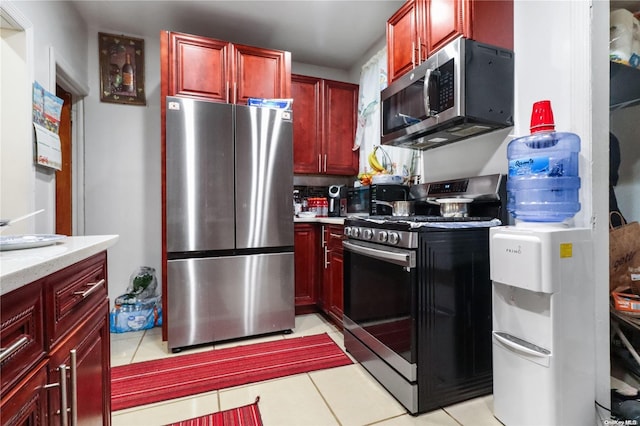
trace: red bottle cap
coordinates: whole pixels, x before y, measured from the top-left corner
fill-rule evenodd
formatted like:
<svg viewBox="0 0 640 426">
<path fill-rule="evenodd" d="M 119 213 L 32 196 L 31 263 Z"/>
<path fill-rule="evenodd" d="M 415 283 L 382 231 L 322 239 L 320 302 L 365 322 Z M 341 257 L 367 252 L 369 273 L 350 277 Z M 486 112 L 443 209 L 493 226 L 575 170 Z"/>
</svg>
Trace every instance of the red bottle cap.
<svg viewBox="0 0 640 426">
<path fill-rule="evenodd" d="M 530 128 L 531 134 L 542 131 L 551 131 L 555 130 L 555 124 L 550 100 L 543 100 L 534 103 L 531 116 Z"/>
</svg>

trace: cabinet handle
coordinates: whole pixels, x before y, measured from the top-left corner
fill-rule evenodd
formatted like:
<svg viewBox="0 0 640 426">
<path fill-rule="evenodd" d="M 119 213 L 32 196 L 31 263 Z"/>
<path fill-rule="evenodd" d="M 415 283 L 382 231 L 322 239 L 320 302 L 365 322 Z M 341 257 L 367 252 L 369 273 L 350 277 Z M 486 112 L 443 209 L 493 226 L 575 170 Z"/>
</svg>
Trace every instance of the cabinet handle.
<svg viewBox="0 0 640 426">
<path fill-rule="evenodd" d="M 71 417 L 71 426 L 75 426 L 78 424 L 77 417 L 77 356 L 76 349 L 72 349 L 70 352 L 70 385 L 71 399 L 70 403 Z"/>
<path fill-rule="evenodd" d="M 422 50 L 421 52 L 422 45 L 420 37 L 418 37 L 418 62 L 422 63 Z"/>
<path fill-rule="evenodd" d="M 29 336 L 24 335 L 6 348 L 0 348 L 0 363 L 7 359 L 20 349 L 21 347 L 29 342 Z"/>
<path fill-rule="evenodd" d="M 318 171 L 321 172 L 322 172 L 321 161 L 321 154 L 318 154 Z"/>
<path fill-rule="evenodd" d="M 77 295 L 81 295 L 83 299 L 84 299 L 97 290 L 105 283 L 105 279 L 102 279 L 95 283 L 87 283 L 86 285 L 91 287 L 87 290 L 83 292 L 84 291 L 77 291 L 72 294 Z"/>
<path fill-rule="evenodd" d="M 327 154 L 324 154 L 324 167 L 323 169 L 326 174 L 327 168 Z"/>
<path fill-rule="evenodd" d="M 336 238 L 343 239 L 343 235 L 341 234 L 330 233 L 330 237 Z"/>
<path fill-rule="evenodd" d="M 412 68 L 415 68 L 416 64 L 415 51 L 415 42 L 412 42 Z"/>
<path fill-rule="evenodd" d="M 327 268 L 330 264 L 330 262 L 328 260 L 328 251 L 327 246 L 324 246 L 324 269 L 328 269 Z"/>
<path fill-rule="evenodd" d="M 234 99 L 233 103 L 235 104 L 236 102 L 237 104 L 238 96 L 237 82 L 234 82 Z"/>
<path fill-rule="evenodd" d="M 56 383 L 45 384 L 44 389 L 60 388 L 60 409 L 54 414 L 60 415 L 61 419 L 60 422 L 61 426 L 69 426 L 69 419 L 67 413 L 71 413 L 71 426 L 77 426 L 77 361 L 76 350 L 74 349 L 70 351 L 70 367 L 67 367 L 66 364 L 62 364 L 58 367 L 59 377 L 59 381 Z M 66 370 L 70 370 L 71 398 L 71 407 L 67 408 L 68 400 L 66 374 Z"/>
<path fill-rule="evenodd" d="M 229 103 L 230 97 L 229 87 L 229 83 L 227 80 L 225 83 L 225 90 L 226 102 Z"/>
<path fill-rule="evenodd" d="M 67 368 L 65 364 L 61 364 L 58 369 L 59 371 L 59 376 L 60 398 L 60 409 L 59 413 L 61 417 L 61 426 L 68 426 L 67 407 L 67 395 L 66 376 L 66 372 Z"/>
</svg>

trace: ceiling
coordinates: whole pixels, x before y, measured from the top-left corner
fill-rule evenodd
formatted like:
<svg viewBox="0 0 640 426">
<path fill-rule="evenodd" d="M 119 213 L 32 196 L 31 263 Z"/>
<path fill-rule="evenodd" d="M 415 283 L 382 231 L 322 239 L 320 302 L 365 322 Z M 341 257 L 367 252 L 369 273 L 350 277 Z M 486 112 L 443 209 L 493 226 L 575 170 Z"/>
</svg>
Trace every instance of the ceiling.
<svg viewBox="0 0 640 426">
<path fill-rule="evenodd" d="M 147 38 L 158 37 L 161 30 L 169 30 L 199 35 L 253 46 L 291 51 L 293 62 L 309 64 L 344 70 L 349 70 L 361 60 L 364 54 L 386 35 L 386 20 L 403 4 L 405 0 L 304 0 L 274 1 L 270 0 L 202 1 L 175 0 L 171 1 L 98 1 L 72 0 L 78 11 L 89 25 L 105 32 L 115 32 L 135 37 Z"/>
</svg>

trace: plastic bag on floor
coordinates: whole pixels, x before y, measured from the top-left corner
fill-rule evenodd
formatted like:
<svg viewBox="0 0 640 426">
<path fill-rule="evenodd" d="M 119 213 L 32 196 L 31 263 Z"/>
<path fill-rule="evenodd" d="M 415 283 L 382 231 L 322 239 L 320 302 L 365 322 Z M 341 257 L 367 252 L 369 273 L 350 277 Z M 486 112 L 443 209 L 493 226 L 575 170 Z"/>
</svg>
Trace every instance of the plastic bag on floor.
<svg viewBox="0 0 640 426">
<path fill-rule="evenodd" d="M 135 272 L 131 275 L 129 285 L 127 289 L 127 293 L 117 297 L 115 301 L 115 305 L 134 304 L 139 301 L 151 298 L 157 296 L 156 292 L 157 288 L 157 280 L 155 274 L 155 269 L 151 267 L 143 266 L 134 271 Z"/>
<path fill-rule="evenodd" d="M 110 331 L 113 333 L 119 333 L 143 330 L 162 325 L 162 305 L 161 298 L 157 293 L 157 281 L 154 268 L 143 266 L 140 267 L 131 275 L 129 285 L 126 293 L 117 297 L 114 302 L 114 307 L 111 311 L 110 318 Z"/>
</svg>

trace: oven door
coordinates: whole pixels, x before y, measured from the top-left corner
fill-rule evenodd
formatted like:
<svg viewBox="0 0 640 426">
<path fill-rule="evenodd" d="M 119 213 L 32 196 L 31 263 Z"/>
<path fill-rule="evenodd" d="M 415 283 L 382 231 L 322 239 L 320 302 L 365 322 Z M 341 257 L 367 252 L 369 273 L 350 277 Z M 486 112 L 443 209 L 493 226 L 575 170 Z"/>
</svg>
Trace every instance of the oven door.
<svg viewBox="0 0 640 426">
<path fill-rule="evenodd" d="M 416 361 L 417 355 L 416 342 L 417 284 L 416 251 L 396 248 L 361 241 L 347 240 L 343 242 L 344 250 L 344 327 L 383 360 L 410 381 L 416 381 Z"/>
</svg>

